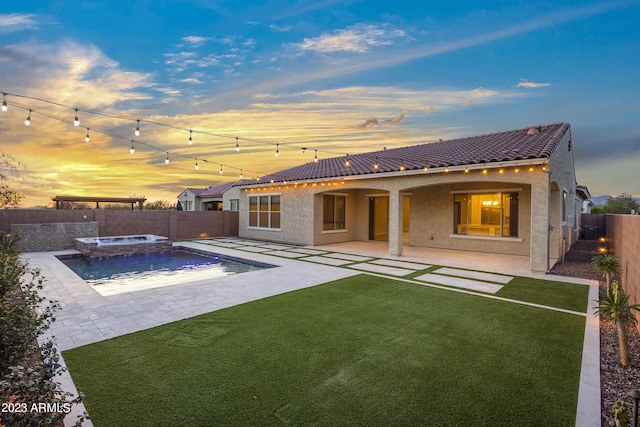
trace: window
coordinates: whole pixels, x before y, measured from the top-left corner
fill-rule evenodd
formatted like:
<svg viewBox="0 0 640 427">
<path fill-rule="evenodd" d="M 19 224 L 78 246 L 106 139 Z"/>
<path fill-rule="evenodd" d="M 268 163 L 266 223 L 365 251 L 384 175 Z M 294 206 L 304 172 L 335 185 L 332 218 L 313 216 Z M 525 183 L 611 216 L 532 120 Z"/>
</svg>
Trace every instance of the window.
<svg viewBox="0 0 640 427">
<path fill-rule="evenodd" d="M 255 196 L 249 197 L 249 227 L 267 228 L 280 229 L 280 195 L 273 195 L 271 196 Z"/>
<path fill-rule="evenodd" d="M 343 230 L 346 228 L 345 219 L 345 215 L 346 197 L 341 195 L 323 195 L 323 230 Z"/>
<path fill-rule="evenodd" d="M 500 237 L 518 237 L 518 192 L 498 192 L 497 193 L 475 194 L 454 194 L 454 234 Z"/>
<path fill-rule="evenodd" d="M 239 209 L 239 200 L 237 199 L 231 199 L 230 202 L 230 210 L 233 211 L 238 211 Z"/>
</svg>

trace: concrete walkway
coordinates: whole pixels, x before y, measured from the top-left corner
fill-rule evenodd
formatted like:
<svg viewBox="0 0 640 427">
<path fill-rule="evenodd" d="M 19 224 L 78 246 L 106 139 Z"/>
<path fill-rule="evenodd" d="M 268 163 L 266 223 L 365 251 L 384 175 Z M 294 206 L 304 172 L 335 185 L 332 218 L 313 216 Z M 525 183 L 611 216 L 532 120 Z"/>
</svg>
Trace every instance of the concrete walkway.
<svg viewBox="0 0 640 427">
<path fill-rule="evenodd" d="M 403 257 L 388 256 L 387 246 L 356 242 L 346 244 L 303 247 L 228 238 L 174 243 L 176 247 L 183 246 L 273 264 L 279 267 L 218 278 L 215 282 L 203 280 L 172 286 L 164 286 L 107 296 L 101 295 L 63 265 L 54 255 L 75 252 L 33 253 L 22 255 L 32 268 L 39 268 L 46 280 L 44 296 L 58 301 L 62 307 L 50 329 L 60 350 L 65 350 L 263 298 L 312 286 L 365 272 L 418 283 L 416 279 L 406 279 L 402 277 L 439 265 L 458 268 L 442 270 L 452 279 L 463 269 L 474 269 L 493 273 L 530 276 L 528 257 L 462 253 L 470 259 L 462 259 L 453 251 L 424 251 L 406 250 Z M 577 426 L 595 426 L 600 424 L 599 326 L 590 306 L 586 324 L 577 421 Z M 506 283 L 510 277 L 481 273 L 464 280 L 487 285 L 489 279 L 495 283 Z M 570 278 L 571 283 L 591 284 L 590 302 L 597 298 L 597 283 Z M 63 389 L 78 394 L 69 375 L 63 381 Z M 72 425 L 83 408 L 78 408 L 64 420 L 66 425 Z M 535 277 L 562 280 L 559 276 Z M 429 286 L 428 280 L 420 284 Z"/>
</svg>

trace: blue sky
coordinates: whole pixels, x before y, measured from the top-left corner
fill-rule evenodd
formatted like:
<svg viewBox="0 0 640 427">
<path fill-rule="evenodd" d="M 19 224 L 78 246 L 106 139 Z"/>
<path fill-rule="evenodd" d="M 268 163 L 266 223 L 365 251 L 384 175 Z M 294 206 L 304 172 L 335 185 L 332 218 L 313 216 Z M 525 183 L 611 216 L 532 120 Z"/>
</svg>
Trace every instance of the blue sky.
<svg viewBox="0 0 640 427">
<path fill-rule="evenodd" d="M 589 187 L 593 195 L 628 193 L 640 195 L 639 165 L 640 155 L 640 72 L 640 1 L 586 2 L 465 2 L 307 1 L 176 1 L 85 1 L 11 2 L 0 9 L 0 91 L 42 99 L 81 109 L 81 129 L 45 116 L 72 117 L 74 111 L 27 98 L 6 97 L 14 105 L 0 116 L 0 148 L 27 166 L 11 183 L 27 195 L 25 205 L 45 204 L 55 194 L 128 196 L 133 194 L 173 201 L 183 187 L 212 186 L 224 181 L 274 172 L 312 160 L 314 148 L 323 157 L 501 131 L 548 123 L 569 122 L 573 132 L 578 182 Z M 23 126 L 26 109 L 34 109 L 32 126 Z M 134 137 L 135 118 L 142 119 L 142 136 Z M 187 128 L 196 131 L 193 145 L 187 145 Z M 93 130 L 90 143 L 83 142 L 86 126 Z M 135 138 L 136 152 L 130 155 L 128 138 Z M 280 157 L 274 158 L 274 143 L 280 143 Z M 239 138 L 241 151 L 235 152 L 235 137 Z M 119 116 L 91 115 L 88 110 Z M 163 164 L 168 152 L 173 162 Z M 173 127 L 156 126 L 149 122 L 168 124 Z"/>
</svg>

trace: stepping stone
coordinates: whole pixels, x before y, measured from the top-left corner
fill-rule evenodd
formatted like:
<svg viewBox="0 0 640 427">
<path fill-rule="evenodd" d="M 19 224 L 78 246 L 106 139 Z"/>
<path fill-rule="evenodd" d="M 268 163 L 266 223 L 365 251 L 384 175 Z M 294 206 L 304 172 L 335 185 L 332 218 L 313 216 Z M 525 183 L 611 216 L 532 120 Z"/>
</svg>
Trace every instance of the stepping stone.
<svg viewBox="0 0 640 427">
<path fill-rule="evenodd" d="M 288 258 L 296 258 L 309 256 L 306 254 L 299 253 L 288 251 L 273 251 L 271 252 L 263 252 L 263 254 L 267 255 L 271 255 L 283 257 Z"/>
<path fill-rule="evenodd" d="M 322 256 L 341 259 L 361 262 L 367 261 L 373 259 L 370 257 L 361 256 L 348 254 L 334 253 L 328 253 Z"/>
<path fill-rule="evenodd" d="M 502 285 L 494 284 L 467 279 L 457 277 L 445 276 L 432 273 L 428 273 L 415 278 L 417 280 L 460 288 L 495 294 L 497 292 L 503 287 Z"/>
<path fill-rule="evenodd" d="M 416 270 L 421 270 L 426 269 L 432 267 L 432 265 L 416 263 L 412 262 L 404 261 L 400 261 L 385 259 L 381 259 L 370 262 L 376 264 L 404 268 Z"/>
<path fill-rule="evenodd" d="M 242 247 L 234 248 L 237 250 L 251 252 L 266 252 L 270 250 L 266 248 L 247 246 Z"/>
<path fill-rule="evenodd" d="M 455 276 L 459 276 L 465 278 L 475 279 L 499 283 L 506 284 L 510 282 L 513 278 L 513 277 L 490 273 L 481 272 L 465 270 L 458 269 L 446 267 L 444 267 L 432 272 L 438 274 L 443 274 Z"/>
<path fill-rule="evenodd" d="M 351 268 L 364 271 L 384 274 L 396 276 L 404 276 L 410 274 L 414 272 L 414 270 L 410 270 L 397 268 L 393 267 L 379 265 L 366 263 L 362 263 L 349 266 Z"/>
<path fill-rule="evenodd" d="M 287 245 L 267 244 L 268 245 L 263 245 L 260 247 L 273 250 L 280 250 L 291 249 L 294 247 Z"/>
<path fill-rule="evenodd" d="M 311 249 L 299 248 L 301 249 L 295 248 L 295 251 L 299 253 L 304 253 L 310 255 L 323 255 L 327 253 L 326 251 Z"/>
<path fill-rule="evenodd" d="M 351 263 L 351 261 L 338 259 L 336 258 L 330 258 L 319 256 L 312 256 L 310 257 L 304 258 L 304 261 L 309 261 L 324 264 L 335 266 L 340 266 Z"/>
</svg>

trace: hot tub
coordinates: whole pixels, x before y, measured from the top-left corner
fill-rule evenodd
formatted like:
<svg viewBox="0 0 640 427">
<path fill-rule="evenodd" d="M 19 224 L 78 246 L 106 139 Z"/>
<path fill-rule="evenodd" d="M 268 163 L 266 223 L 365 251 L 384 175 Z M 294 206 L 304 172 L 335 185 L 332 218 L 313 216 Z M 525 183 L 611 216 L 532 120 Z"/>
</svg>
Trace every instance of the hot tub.
<svg viewBox="0 0 640 427">
<path fill-rule="evenodd" d="M 169 252 L 172 250 L 172 242 L 166 237 L 151 235 L 134 235 L 130 236 L 112 236 L 92 238 L 75 238 L 76 249 L 86 257 L 91 258 L 100 258 L 118 256 L 128 256 L 138 254 L 145 254 Z"/>
</svg>

